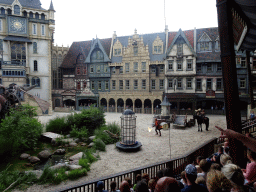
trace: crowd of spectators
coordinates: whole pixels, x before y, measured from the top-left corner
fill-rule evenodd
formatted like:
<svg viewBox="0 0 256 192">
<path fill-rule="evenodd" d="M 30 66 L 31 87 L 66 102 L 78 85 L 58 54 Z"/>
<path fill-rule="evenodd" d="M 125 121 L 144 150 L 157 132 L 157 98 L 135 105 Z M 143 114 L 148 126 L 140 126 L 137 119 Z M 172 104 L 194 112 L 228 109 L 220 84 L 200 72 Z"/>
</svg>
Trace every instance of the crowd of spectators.
<svg viewBox="0 0 256 192">
<path fill-rule="evenodd" d="M 233 163 L 229 153 L 228 139 L 225 139 L 223 146 L 219 147 L 217 153 L 215 153 L 210 157 L 204 157 L 198 156 L 194 164 L 188 164 L 185 168 L 185 170 L 181 172 L 179 179 L 176 179 L 173 175 L 171 169 L 166 168 L 157 172 L 156 177 L 152 178 L 145 172 L 143 175 L 137 174 L 135 183 L 132 183 L 131 178 L 125 178 L 121 183 L 118 190 L 115 180 L 110 183 L 111 192 L 256 192 L 256 140 L 249 138 L 249 142 L 244 135 L 235 132 L 231 130 L 224 130 L 218 127 L 217 128 L 224 132 L 223 137 L 230 138 L 235 138 L 243 142 L 248 147 L 247 152 L 248 163 L 245 169 L 243 169 Z M 100 180 L 97 184 L 98 192 L 107 192 L 104 188 L 104 183 Z"/>
</svg>

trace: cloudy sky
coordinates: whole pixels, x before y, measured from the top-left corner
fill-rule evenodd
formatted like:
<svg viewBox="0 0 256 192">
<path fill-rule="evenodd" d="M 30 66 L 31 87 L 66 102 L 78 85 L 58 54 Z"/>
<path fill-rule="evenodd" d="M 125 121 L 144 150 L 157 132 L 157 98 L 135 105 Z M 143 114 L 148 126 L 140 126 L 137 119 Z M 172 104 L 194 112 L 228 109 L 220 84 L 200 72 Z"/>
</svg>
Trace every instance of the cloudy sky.
<svg viewBox="0 0 256 192">
<path fill-rule="evenodd" d="M 111 38 L 115 30 L 118 36 L 125 36 L 134 34 L 134 29 L 137 29 L 138 34 L 142 34 L 159 32 L 163 32 L 165 27 L 165 19 L 168 26 L 169 31 L 178 31 L 179 29 L 186 30 L 197 28 L 217 27 L 217 17 L 216 0 L 163 0 L 52 0 L 55 11 L 55 19 L 56 23 L 55 28 L 55 44 L 66 46 L 71 44 L 75 41 L 83 41 L 90 40 L 93 38 Z M 41 0 L 42 7 L 49 10 L 50 2 L 51 0 Z"/>
</svg>

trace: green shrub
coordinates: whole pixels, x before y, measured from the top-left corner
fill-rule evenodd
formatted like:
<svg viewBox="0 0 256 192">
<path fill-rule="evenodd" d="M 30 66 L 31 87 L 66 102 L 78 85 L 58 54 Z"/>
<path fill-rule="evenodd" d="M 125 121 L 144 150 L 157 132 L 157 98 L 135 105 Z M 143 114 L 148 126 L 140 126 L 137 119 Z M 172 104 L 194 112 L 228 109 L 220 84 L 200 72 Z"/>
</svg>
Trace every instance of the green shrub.
<svg viewBox="0 0 256 192">
<path fill-rule="evenodd" d="M 86 150 L 85 153 L 85 158 L 89 161 L 87 162 L 92 163 L 98 160 L 93 156 L 89 150 Z"/>
<path fill-rule="evenodd" d="M 106 149 L 105 150 L 106 146 L 105 144 L 101 139 L 97 138 L 94 140 L 94 147 L 96 150 L 105 151 Z"/>
<path fill-rule="evenodd" d="M 82 158 L 80 159 L 79 160 L 79 165 L 80 165 L 85 169 L 88 171 L 90 171 L 90 167 L 89 160 L 87 159 Z"/>
<path fill-rule="evenodd" d="M 72 131 L 70 132 L 70 136 L 73 137 L 81 139 L 84 138 L 88 138 L 88 131 L 85 126 L 81 127 L 82 128 L 77 128 L 75 124 L 73 127 L 72 125 Z"/>
<path fill-rule="evenodd" d="M 87 170 L 85 169 L 77 169 L 75 170 L 71 170 L 68 175 L 68 177 L 70 180 L 74 180 L 80 178 L 78 177 L 86 176 L 87 172 Z"/>
<path fill-rule="evenodd" d="M 39 184 L 43 184 L 48 183 L 54 181 L 56 173 L 56 170 L 50 169 L 49 167 L 45 167 L 41 176 L 39 179 Z"/>
<path fill-rule="evenodd" d="M 47 123 L 46 127 L 46 131 L 48 132 L 52 132 L 62 134 L 68 134 L 69 131 L 66 123 L 65 117 L 58 117 L 54 119 L 52 119 Z"/>
<path fill-rule="evenodd" d="M 36 114 L 34 111 L 36 109 L 30 106 L 26 105 L 24 106 L 20 106 L 14 109 L 11 109 L 9 114 L 2 121 L 0 125 L 0 156 L 12 156 L 26 150 L 34 149 L 38 143 L 38 139 L 40 138 L 43 128 L 40 122 L 36 119 L 31 117 Z"/>
<path fill-rule="evenodd" d="M 94 134 L 96 137 L 97 138 L 101 139 L 106 145 L 115 143 L 120 139 L 113 138 L 107 133 L 103 131 L 107 130 L 112 133 L 118 136 L 120 136 L 120 128 L 117 124 L 113 123 L 110 124 L 102 126 L 98 129 L 96 129 Z"/>
</svg>

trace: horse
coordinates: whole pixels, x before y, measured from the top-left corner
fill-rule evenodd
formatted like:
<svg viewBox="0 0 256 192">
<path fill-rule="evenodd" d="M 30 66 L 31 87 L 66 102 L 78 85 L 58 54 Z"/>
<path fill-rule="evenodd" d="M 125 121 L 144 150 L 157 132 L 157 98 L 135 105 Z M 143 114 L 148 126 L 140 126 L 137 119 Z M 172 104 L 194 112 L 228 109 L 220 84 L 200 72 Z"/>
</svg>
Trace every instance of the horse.
<svg viewBox="0 0 256 192">
<path fill-rule="evenodd" d="M 198 129 L 199 132 L 201 127 L 201 133 L 202 131 L 202 124 L 205 124 L 206 126 L 206 131 L 208 131 L 209 123 L 209 118 L 207 117 L 197 115 L 193 115 L 193 118 L 194 120 L 197 119 Z"/>
</svg>

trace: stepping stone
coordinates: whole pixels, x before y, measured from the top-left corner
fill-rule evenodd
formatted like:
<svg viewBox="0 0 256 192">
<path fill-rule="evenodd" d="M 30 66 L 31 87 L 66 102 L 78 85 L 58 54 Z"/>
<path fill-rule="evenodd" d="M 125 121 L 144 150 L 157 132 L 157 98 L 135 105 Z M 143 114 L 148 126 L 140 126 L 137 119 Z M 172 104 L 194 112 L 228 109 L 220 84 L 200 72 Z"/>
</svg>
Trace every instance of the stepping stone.
<svg viewBox="0 0 256 192">
<path fill-rule="evenodd" d="M 68 146 L 72 147 L 76 147 L 77 145 L 77 143 L 73 142 L 68 144 L 70 145 Z"/>
<path fill-rule="evenodd" d="M 22 159 L 23 160 L 28 158 L 29 156 L 30 158 L 30 155 L 26 153 L 22 153 L 24 154 L 21 154 L 20 159 Z"/>
<path fill-rule="evenodd" d="M 68 165 L 69 169 L 73 170 L 77 169 L 81 169 L 83 167 L 79 165 Z"/>
<path fill-rule="evenodd" d="M 53 141 L 51 140 L 57 140 L 55 139 L 60 138 L 64 136 L 62 135 L 51 132 L 46 132 L 41 134 L 42 138 L 48 141 L 49 142 Z"/>
<path fill-rule="evenodd" d="M 81 159 L 83 155 L 83 152 L 80 152 L 70 157 L 69 160 L 72 161 Z"/>
<path fill-rule="evenodd" d="M 61 169 L 62 167 L 66 167 L 67 166 L 66 163 L 57 163 L 59 164 L 49 167 L 49 169 L 53 169 L 53 170 L 57 169 Z"/>
</svg>

